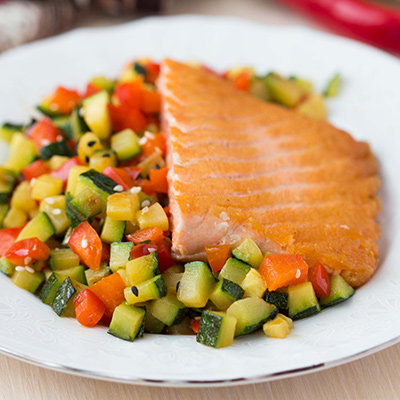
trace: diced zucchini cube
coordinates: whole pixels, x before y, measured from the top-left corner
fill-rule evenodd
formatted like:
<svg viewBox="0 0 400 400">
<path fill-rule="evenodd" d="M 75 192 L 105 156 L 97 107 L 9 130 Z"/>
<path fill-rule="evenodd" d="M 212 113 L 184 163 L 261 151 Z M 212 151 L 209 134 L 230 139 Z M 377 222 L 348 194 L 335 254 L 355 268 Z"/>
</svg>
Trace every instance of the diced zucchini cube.
<svg viewBox="0 0 400 400">
<path fill-rule="evenodd" d="M 16 187 L 13 193 L 11 200 L 11 206 L 18 208 L 22 210 L 28 214 L 33 210 L 37 209 L 37 205 L 36 201 L 32 198 L 30 185 L 28 181 L 23 181 Z"/>
<path fill-rule="evenodd" d="M 125 298 L 128 304 L 135 304 L 157 299 L 164 297 L 167 293 L 167 289 L 164 281 L 161 275 L 158 275 L 136 286 L 128 287 L 124 291 Z"/>
<path fill-rule="evenodd" d="M 10 150 L 10 154 L 8 159 L 4 165 L 4 167 L 9 169 L 18 174 L 21 172 L 22 168 L 28 165 L 35 160 L 38 154 L 34 142 L 22 133 L 17 133 L 13 135 L 11 141 Z"/>
<path fill-rule="evenodd" d="M 79 175 L 86 172 L 90 170 L 91 169 L 87 166 L 75 166 L 70 169 L 68 179 L 67 185 L 65 193 L 69 193 L 71 196 L 75 196 L 75 192 Z"/>
<path fill-rule="evenodd" d="M 44 276 L 43 272 L 30 272 L 25 269 L 21 271 L 15 270 L 11 278 L 11 280 L 16 286 L 20 288 L 28 291 L 32 293 L 35 293 L 44 280 Z"/>
<path fill-rule="evenodd" d="M 141 147 L 139 143 L 139 139 L 132 129 L 126 129 L 111 136 L 111 148 L 116 152 L 117 156 L 120 161 L 125 161 L 130 159 L 140 154 L 141 152 Z"/>
<path fill-rule="evenodd" d="M 150 306 L 149 309 L 152 315 L 164 324 L 168 326 L 179 324 L 185 318 L 187 311 L 186 306 L 177 299 L 175 293 L 169 291 L 166 296 L 162 298 L 153 301 Z"/>
<path fill-rule="evenodd" d="M 190 326 L 190 319 L 186 316 L 179 324 L 175 324 L 171 326 L 166 326 L 166 334 L 171 335 L 191 335 L 191 337 L 194 333 Z"/>
<path fill-rule="evenodd" d="M 250 265 L 254 268 L 258 269 L 263 259 L 263 255 L 262 255 L 261 251 L 255 242 L 249 238 L 247 238 L 237 247 L 232 251 L 232 255 L 236 258 Z"/>
<path fill-rule="evenodd" d="M 55 232 L 54 227 L 45 212 L 40 212 L 30 221 L 28 223 L 21 231 L 18 236 L 17 241 L 30 238 L 34 238 L 36 237 L 43 242 L 45 242 L 52 237 Z"/>
<path fill-rule="evenodd" d="M 1 126 L 0 131 L 0 139 L 1 139 L 7 143 L 11 143 L 12 137 L 17 133 L 22 133 L 23 125 L 17 125 L 9 123 L 5 123 Z"/>
<path fill-rule="evenodd" d="M 64 317 L 71 317 L 75 318 L 75 309 L 73 301 L 78 294 L 83 290 L 88 287 L 68 277 L 61 283 L 51 304 L 54 312 L 58 315 Z"/>
<path fill-rule="evenodd" d="M 224 278 L 233 282 L 239 285 L 242 283 L 246 276 L 249 272 L 251 268 L 248 264 L 242 262 L 234 258 L 229 258 L 226 262 L 219 275 L 219 279 Z"/>
<path fill-rule="evenodd" d="M 3 257 L 1 257 L 0 260 L 0 272 L 8 276 L 10 276 L 14 273 L 15 267 L 15 265 L 10 262 L 7 258 Z"/>
<path fill-rule="evenodd" d="M 75 197 L 69 202 L 71 206 L 87 219 L 95 216 L 101 213 L 102 209 L 102 200 L 91 188 L 87 187 L 75 195 Z"/>
<path fill-rule="evenodd" d="M 196 339 L 199 343 L 216 348 L 220 348 L 230 346 L 233 342 L 235 333 L 236 321 L 236 317 L 220 312 L 203 311 L 200 322 L 199 329 Z"/>
<path fill-rule="evenodd" d="M 157 252 L 152 253 L 132 260 L 126 263 L 126 270 L 129 284 L 132 286 L 135 286 L 154 277 L 160 274 L 160 272 Z"/>
<path fill-rule="evenodd" d="M 49 218 L 53 225 L 55 229 L 55 234 L 58 235 L 63 233 L 67 230 L 70 225 L 68 218 L 65 211 L 66 205 L 66 199 L 64 195 L 60 195 L 47 198 L 41 201 L 39 209 L 40 212 L 45 212 Z"/>
<path fill-rule="evenodd" d="M 106 216 L 103 226 L 101 234 L 101 238 L 103 242 L 110 244 L 114 242 L 119 242 L 123 239 L 125 230 L 125 225 L 126 225 L 125 221 L 120 221 Z"/>
<path fill-rule="evenodd" d="M 272 304 L 276 306 L 281 310 L 288 310 L 289 306 L 288 299 L 288 293 L 276 291 L 269 291 L 267 290 L 265 298 L 265 301 L 270 304 Z"/>
<path fill-rule="evenodd" d="M 109 328 L 108 333 L 121 339 L 129 341 L 133 341 L 137 338 L 143 336 L 144 330 L 144 326 L 146 314 L 146 309 L 141 307 L 134 307 L 127 304 L 124 302 L 115 308 Z"/>
<path fill-rule="evenodd" d="M 160 321 L 152 315 L 149 309 L 149 305 L 146 305 L 146 310 L 147 310 L 146 314 L 145 323 L 145 331 L 149 333 L 153 333 L 158 334 L 162 332 L 164 330 L 165 324 Z"/>
<path fill-rule="evenodd" d="M 101 139 L 107 139 L 111 134 L 112 128 L 111 124 L 111 120 L 108 108 L 110 101 L 109 95 L 107 91 L 102 91 L 92 96 L 85 99 L 82 107 L 84 119 L 86 123 L 92 132 L 97 135 Z"/>
<path fill-rule="evenodd" d="M 40 154 L 42 159 L 44 160 L 48 160 L 52 158 L 52 157 L 56 155 L 65 156 L 69 157 L 71 155 L 71 151 L 67 144 L 65 140 L 60 141 L 54 142 L 40 148 Z"/>
<path fill-rule="evenodd" d="M 10 208 L 11 207 L 7 204 L 0 204 L 0 228 L 3 225 L 4 221 L 5 218 Z"/>
<path fill-rule="evenodd" d="M 179 283 L 182 278 L 183 274 L 183 272 L 174 272 L 173 268 L 175 266 L 168 268 L 162 275 L 166 284 L 168 291 L 172 291 L 172 292 L 176 293 L 177 289 L 178 281 Z"/>
<path fill-rule="evenodd" d="M 304 91 L 295 83 L 287 79 L 286 79 L 275 73 L 270 73 L 264 78 L 264 82 L 266 85 L 270 94 L 272 100 L 277 102 L 285 106 L 290 107 L 294 107 L 300 102 L 304 95 Z"/>
<path fill-rule="evenodd" d="M 147 179 L 149 175 L 149 171 L 152 169 L 159 168 L 164 168 L 166 165 L 165 161 L 161 154 L 162 153 L 155 152 L 152 154 L 143 161 L 138 164 L 138 166 L 141 167 L 140 177 Z"/>
<path fill-rule="evenodd" d="M 90 157 L 89 166 L 93 169 L 101 173 L 108 167 L 116 167 L 117 165 L 117 159 L 115 153 L 111 150 L 98 150 Z"/>
<path fill-rule="evenodd" d="M 158 227 L 164 231 L 167 231 L 169 228 L 169 221 L 167 215 L 162 207 L 159 203 L 155 203 L 149 207 L 146 207 L 136 213 L 136 218 L 138 222 L 140 229 L 143 229 L 153 227 Z"/>
<path fill-rule="evenodd" d="M 107 204 L 107 216 L 116 220 L 125 221 L 134 221 L 137 211 L 140 210 L 140 205 L 138 195 L 133 193 L 125 192 L 120 193 L 116 193 L 108 197 Z"/>
<path fill-rule="evenodd" d="M 80 262 L 79 256 L 74 253 L 71 249 L 62 248 L 60 249 L 55 249 L 50 251 L 49 267 L 54 271 L 66 270 L 78 266 Z"/>
<path fill-rule="evenodd" d="M 220 310 L 225 310 L 233 303 L 237 300 L 243 298 L 244 291 L 242 287 L 233 282 L 226 279 L 222 278 L 216 285 L 213 291 L 210 296 L 210 299 L 215 306 Z"/>
<path fill-rule="evenodd" d="M 69 160 L 69 157 L 65 156 L 55 155 L 49 160 L 49 165 L 51 170 L 53 171 L 61 167 L 65 162 Z"/>
<path fill-rule="evenodd" d="M 324 308 L 337 304 L 346 300 L 350 298 L 356 292 L 344 279 L 344 278 L 339 275 L 330 277 L 331 285 L 331 291 L 330 296 L 321 298 L 320 303 L 321 307 Z"/>
<path fill-rule="evenodd" d="M 89 287 L 96 283 L 105 277 L 110 275 L 111 274 L 111 270 L 109 266 L 108 266 L 106 262 L 103 262 L 101 265 L 99 270 L 97 271 L 91 270 L 93 269 L 88 269 L 84 272 L 86 276 L 86 280 Z"/>
<path fill-rule="evenodd" d="M 4 227 L 7 228 L 19 227 L 23 225 L 28 219 L 28 217 L 26 213 L 20 209 L 15 207 L 11 207 L 5 217 L 3 223 Z"/>
<path fill-rule="evenodd" d="M 42 301 L 44 303 L 50 305 L 54 299 L 59 288 L 64 279 L 56 273 L 53 272 L 48 278 L 46 282 L 39 293 L 39 297 Z"/>
<path fill-rule="evenodd" d="M 327 109 L 325 103 L 324 97 L 320 94 L 316 93 L 312 93 L 299 103 L 295 110 L 300 113 L 308 116 L 313 118 L 322 119 L 327 119 Z"/>
<path fill-rule="evenodd" d="M 126 264 L 128 261 L 130 256 L 130 252 L 135 243 L 132 242 L 117 242 L 111 243 L 110 250 L 110 267 L 112 272 L 116 272 L 119 268 L 125 268 Z"/>
<path fill-rule="evenodd" d="M 320 307 L 311 282 L 304 282 L 304 283 L 288 287 L 288 294 L 289 316 L 292 319 L 299 319 L 307 317 L 319 312 L 320 311 Z"/>
</svg>

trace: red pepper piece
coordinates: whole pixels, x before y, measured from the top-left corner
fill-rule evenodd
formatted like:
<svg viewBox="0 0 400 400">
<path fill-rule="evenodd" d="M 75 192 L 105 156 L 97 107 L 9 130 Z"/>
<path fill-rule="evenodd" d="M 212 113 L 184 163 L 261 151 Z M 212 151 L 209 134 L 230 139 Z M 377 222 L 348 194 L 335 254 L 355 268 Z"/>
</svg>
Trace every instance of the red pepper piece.
<svg viewBox="0 0 400 400">
<path fill-rule="evenodd" d="M 34 178 L 36 178 L 44 174 L 48 174 L 51 170 L 50 169 L 44 162 L 44 161 L 39 159 L 30 164 L 22 169 L 22 173 L 25 179 L 29 181 Z"/>
<path fill-rule="evenodd" d="M 48 246 L 37 238 L 30 238 L 15 242 L 8 250 L 5 256 L 9 261 L 16 265 L 30 265 L 35 262 L 39 260 L 46 260 L 49 258 L 50 250 Z"/>
<path fill-rule="evenodd" d="M 11 228 L 1 229 L 0 232 L 0 257 L 4 257 L 17 238 L 22 228 L 23 227 L 17 227 L 15 228 Z"/>
<path fill-rule="evenodd" d="M 331 286 L 329 274 L 325 268 L 322 264 L 318 262 L 314 266 L 310 268 L 308 275 L 309 280 L 312 284 L 317 297 L 319 298 L 324 297 L 329 297 L 331 290 Z"/>
<path fill-rule="evenodd" d="M 80 160 L 78 156 L 76 156 L 71 158 L 62 164 L 59 168 L 55 170 L 50 173 L 51 176 L 54 177 L 58 178 L 62 180 L 64 185 L 66 185 L 68 180 L 69 175 L 71 168 L 76 166 L 83 165 L 82 161 Z"/>
<path fill-rule="evenodd" d="M 153 251 L 158 249 L 158 246 L 154 244 L 150 244 L 144 243 L 143 244 L 139 244 L 133 247 L 130 252 L 130 259 L 134 259 L 150 254 L 152 250 Z"/>
<path fill-rule="evenodd" d="M 110 178 L 116 182 L 116 184 L 121 185 L 124 189 L 126 191 L 130 189 L 130 188 L 134 186 L 134 182 L 133 180 L 125 169 L 121 168 L 116 168 L 109 166 L 104 169 L 103 174 Z"/>
<path fill-rule="evenodd" d="M 58 128 L 54 126 L 50 119 L 44 118 L 33 125 L 29 130 L 27 134 L 34 142 L 37 149 L 39 150 L 43 147 L 62 139 L 63 137 L 61 133 Z"/>
<path fill-rule="evenodd" d="M 76 318 L 80 324 L 86 327 L 95 327 L 102 318 L 106 310 L 105 304 L 89 289 L 84 289 L 74 300 Z"/>
</svg>

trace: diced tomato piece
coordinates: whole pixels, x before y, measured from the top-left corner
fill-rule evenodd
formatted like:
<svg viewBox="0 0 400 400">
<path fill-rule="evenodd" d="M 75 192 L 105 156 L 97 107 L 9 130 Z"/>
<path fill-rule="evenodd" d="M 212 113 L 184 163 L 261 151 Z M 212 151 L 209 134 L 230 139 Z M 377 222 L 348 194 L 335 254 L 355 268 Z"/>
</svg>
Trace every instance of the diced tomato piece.
<svg viewBox="0 0 400 400">
<path fill-rule="evenodd" d="M 106 243 L 103 242 L 102 245 L 102 255 L 101 260 L 102 262 L 105 261 L 109 264 L 110 258 L 110 245 Z"/>
<path fill-rule="evenodd" d="M 151 227 L 153 228 L 148 228 L 140 230 L 137 231 L 127 235 L 126 238 L 127 240 L 135 243 L 136 245 L 142 242 L 148 241 L 148 240 L 156 244 L 162 240 L 164 236 L 163 237 L 163 232 L 160 228 L 156 227 Z"/>
<path fill-rule="evenodd" d="M 290 285 L 294 285 L 302 283 L 306 281 L 308 272 L 308 266 L 304 259 L 304 255 L 282 254 L 267 254 L 260 265 L 259 272 L 266 282 L 268 290 L 273 291 L 282 287 Z"/>
<path fill-rule="evenodd" d="M 234 80 L 234 85 L 236 89 L 243 91 L 247 91 L 249 90 L 251 78 L 249 73 L 248 71 L 244 71 L 238 75 Z"/>
<path fill-rule="evenodd" d="M 312 284 L 317 297 L 319 298 L 323 297 L 327 297 L 330 295 L 331 289 L 330 277 L 326 269 L 322 264 L 318 262 L 313 266 L 309 269 L 308 276 L 309 280 Z"/>
<path fill-rule="evenodd" d="M 154 194 L 154 190 L 153 189 L 150 181 L 146 179 L 138 179 L 135 181 L 135 185 L 141 187 L 143 192 L 150 196 Z"/>
<path fill-rule="evenodd" d="M 143 154 L 147 157 L 151 155 L 155 152 L 157 148 L 161 151 L 162 155 L 166 155 L 166 139 L 163 133 L 161 132 L 154 134 L 151 133 L 149 134 L 146 132 L 145 136 L 146 140 L 144 144 L 142 146 L 142 154 Z"/>
<path fill-rule="evenodd" d="M 154 244 L 142 243 L 144 244 L 139 244 L 133 247 L 130 252 L 130 257 L 131 259 L 135 259 L 149 254 L 153 251 L 158 249 L 158 246 Z"/>
<path fill-rule="evenodd" d="M 160 93 L 156 92 L 153 92 L 144 90 L 142 93 L 142 103 L 140 107 L 140 108 L 143 112 L 148 114 L 155 113 L 159 113 L 161 108 L 161 97 Z"/>
<path fill-rule="evenodd" d="M 63 182 L 65 186 L 67 182 L 71 168 L 76 166 L 83 165 L 83 164 L 79 157 L 78 156 L 74 156 L 62 164 L 59 168 L 55 170 L 50 173 L 51 176 L 54 177 L 61 179 Z"/>
<path fill-rule="evenodd" d="M 22 228 L 23 227 L 17 227 L 15 228 L 11 228 L 1 229 L 0 232 L 0 257 L 4 257 L 17 238 Z"/>
<path fill-rule="evenodd" d="M 155 83 L 156 79 L 157 79 L 160 72 L 160 65 L 156 63 L 152 62 L 148 62 L 145 66 L 146 68 L 146 79 L 148 82 Z"/>
<path fill-rule="evenodd" d="M 158 249 L 157 249 L 159 261 L 159 266 L 161 273 L 162 273 L 174 265 L 176 265 L 176 261 L 172 258 L 171 253 L 171 245 L 169 241 L 168 241 L 164 238 L 163 240 L 158 243 L 157 244 Z"/>
<path fill-rule="evenodd" d="M 125 106 L 116 106 L 109 104 L 108 106 L 112 123 L 113 130 L 118 132 L 127 129 L 131 129 L 136 132 L 145 130 L 147 122 L 145 117 L 139 110 Z"/>
<path fill-rule="evenodd" d="M 11 262 L 16 265 L 30 265 L 35 262 L 41 260 L 46 260 L 49 258 L 50 250 L 48 246 L 37 238 L 30 238 L 15 242 L 7 251 L 5 257 Z"/>
<path fill-rule="evenodd" d="M 128 174 L 132 180 L 136 180 L 140 173 L 141 169 L 141 167 L 133 166 L 126 166 L 128 167 L 123 167 L 123 168 Z"/>
<path fill-rule="evenodd" d="M 151 169 L 149 173 L 150 182 L 151 184 L 152 190 L 158 193 L 168 193 L 168 182 L 167 180 L 168 168 L 162 168 L 160 169 Z"/>
<path fill-rule="evenodd" d="M 37 149 L 40 150 L 40 148 L 48 145 L 62 139 L 62 135 L 58 128 L 54 126 L 50 119 L 44 118 L 33 125 L 29 130 L 27 134 L 34 142 Z"/>
<path fill-rule="evenodd" d="M 190 320 L 190 326 L 193 331 L 197 334 L 199 330 L 200 320 L 199 318 L 195 318 Z"/>
<path fill-rule="evenodd" d="M 227 245 L 205 246 L 206 256 L 209 264 L 211 268 L 213 273 L 220 271 L 223 267 L 230 255 L 231 254 L 230 245 L 226 244 Z"/>
<path fill-rule="evenodd" d="M 119 85 L 115 88 L 115 93 L 119 101 L 121 106 L 125 106 L 131 108 L 140 109 L 142 105 L 142 83 L 141 79 L 137 79 L 130 82 L 123 83 Z"/>
<path fill-rule="evenodd" d="M 84 99 L 85 98 L 89 97 L 101 91 L 103 89 L 98 88 L 90 82 L 91 83 L 88 83 L 86 87 L 86 91 L 84 95 Z"/>
<path fill-rule="evenodd" d="M 57 112 L 64 114 L 69 114 L 76 105 L 80 102 L 81 98 L 79 94 L 76 90 L 71 90 L 60 86 L 55 91 L 51 99 L 50 105 L 54 107 Z"/>
<path fill-rule="evenodd" d="M 90 290 L 103 302 L 106 307 L 105 316 L 111 317 L 116 307 L 121 304 L 124 300 L 124 295 L 125 283 L 119 274 L 117 272 L 105 277 L 98 282 L 91 286 L 89 290 Z"/>
<path fill-rule="evenodd" d="M 74 229 L 72 234 L 68 242 L 68 244 L 75 254 L 77 254 L 84 265 L 95 271 L 99 271 L 102 255 L 102 243 L 100 238 L 97 233 L 89 223 L 86 221 L 79 225 Z"/>
<path fill-rule="evenodd" d="M 125 169 L 121 168 L 116 168 L 109 166 L 104 169 L 103 174 L 108 177 L 112 179 L 116 184 L 121 185 L 124 189 L 126 191 L 130 189 L 130 188 L 134 186 L 134 182 L 133 180 Z"/>
<path fill-rule="evenodd" d="M 44 162 L 44 161 L 39 159 L 30 164 L 22 169 L 22 173 L 25 179 L 29 181 L 34 178 L 36 178 L 44 174 L 48 174 L 51 170 L 50 169 Z"/>
<path fill-rule="evenodd" d="M 86 327 L 92 327 L 96 326 L 103 316 L 106 310 L 105 304 L 89 289 L 84 289 L 74 300 L 74 304 L 75 308 L 76 318 L 80 324 Z"/>
</svg>

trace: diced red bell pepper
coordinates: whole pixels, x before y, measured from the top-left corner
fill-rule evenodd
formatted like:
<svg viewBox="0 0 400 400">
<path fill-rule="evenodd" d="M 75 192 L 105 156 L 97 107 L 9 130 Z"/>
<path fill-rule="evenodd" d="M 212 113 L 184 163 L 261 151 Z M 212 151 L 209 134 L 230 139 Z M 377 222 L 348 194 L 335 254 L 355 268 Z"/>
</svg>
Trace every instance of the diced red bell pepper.
<svg viewBox="0 0 400 400">
<path fill-rule="evenodd" d="M 199 318 L 195 318 L 190 320 L 190 326 L 193 331 L 193 332 L 197 334 L 199 330 L 200 320 Z"/>
<path fill-rule="evenodd" d="M 126 191 L 130 189 L 130 188 L 134 186 L 134 182 L 133 180 L 125 169 L 121 168 L 116 168 L 109 166 L 104 169 L 103 174 L 108 177 L 112 179 L 116 184 L 121 185 L 124 189 Z"/>
<path fill-rule="evenodd" d="M 140 108 L 144 113 L 148 114 L 155 113 L 159 113 L 161 108 L 161 97 L 160 93 L 156 92 L 153 92 L 144 90 L 142 93 L 142 100 Z"/>
<path fill-rule="evenodd" d="M 123 168 L 128 174 L 132 180 L 136 180 L 139 175 L 141 171 L 141 167 L 135 166 L 126 166 L 128 167 L 123 167 Z"/>
<path fill-rule="evenodd" d="M 151 83 L 155 83 L 156 79 L 157 79 L 160 72 L 160 65 L 156 63 L 152 62 L 148 62 L 145 66 L 146 70 L 146 80 Z"/>
<path fill-rule="evenodd" d="M 65 162 L 57 169 L 51 172 L 50 175 L 53 177 L 58 178 L 62 180 L 64 185 L 66 185 L 68 180 L 69 175 L 71 168 L 76 167 L 74 166 L 84 165 L 78 156 L 74 156 Z"/>
<path fill-rule="evenodd" d="M 260 265 L 259 272 L 266 282 L 268 290 L 273 291 L 282 287 L 290 285 L 294 285 L 302 283 L 306 281 L 308 273 L 308 266 L 304 259 L 304 255 L 282 254 L 267 254 Z"/>
<path fill-rule="evenodd" d="M 50 173 L 50 168 L 46 165 L 44 161 L 39 159 L 28 165 L 22 169 L 22 173 L 25 179 L 29 181 L 34 178 L 37 178 L 42 175 Z"/>
<path fill-rule="evenodd" d="M 163 238 L 163 240 L 157 243 L 157 245 L 158 249 L 157 249 L 159 261 L 159 266 L 161 273 L 162 273 L 174 265 L 176 265 L 176 261 L 172 258 L 171 253 L 171 245 L 167 239 Z"/>
<path fill-rule="evenodd" d="M 0 232 L 0 257 L 4 257 L 17 238 L 22 228 L 23 227 L 17 227 L 15 228 L 11 228 L 1 229 Z"/>
<path fill-rule="evenodd" d="M 250 75 L 248 71 L 244 71 L 238 75 L 234 80 L 233 82 L 236 89 L 243 91 L 248 91 L 250 86 L 250 82 L 251 80 Z"/>
<path fill-rule="evenodd" d="M 91 286 L 89 290 L 90 290 L 103 302 L 106 307 L 105 316 L 111 317 L 116 307 L 121 304 L 124 300 L 124 295 L 125 283 L 121 277 L 118 272 L 117 272 L 105 277 L 98 282 Z"/>
<path fill-rule="evenodd" d="M 135 245 L 149 240 L 150 241 L 156 244 L 162 240 L 164 236 L 163 232 L 160 228 L 156 227 L 151 227 L 153 228 L 147 228 L 140 230 L 137 231 L 127 235 L 126 238 L 127 240 L 135 243 Z"/>
<path fill-rule="evenodd" d="M 137 79 L 130 82 L 123 83 L 119 85 L 115 88 L 115 93 L 120 102 L 121 106 L 125 106 L 131 108 L 140 109 L 142 105 L 142 83 L 141 79 Z"/>
<path fill-rule="evenodd" d="M 309 280 L 312 284 L 317 297 L 319 298 L 324 297 L 329 297 L 331 290 L 331 286 L 329 274 L 325 268 L 322 264 L 318 262 L 313 266 L 309 269 L 308 276 Z"/>
<path fill-rule="evenodd" d="M 110 258 L 110 245 L 106 243 L 103 242 L 102 245 L 102 255 L 101 260 L 102 262 L 105 261 L 109 264 Z"/>
<path fill-rule="evenodd" d="M 141 187 L 143 192 L 148 195 L 150 196 L 154 194 L 154 190 L 153 189 L 150 181 L 146 179 L 138 179 L 135 181 L 135 185 Z"/>
<path fill-rule="evenodd" d="M 84 289 L 74 300 L 74 304 L 75 308 L 76 318 L 80 324 L 86 327 L 95 327 L 102 318 L 106 310 L 105 304 L 89 289 Z"/>
<path fill-rule="evenodd" d="M 99 271 L 102 255 L 102 243 L 100 238 L 97 233 L 89 223 L 86 221 L 79 225 L 74 229 L 72 234 L 68 242 L 68 244 L 75 254 L 77 254 L 84 265 L 95 271 Z"/>
<path fill-rule="evenodd" d="M 37 149 L 39 150 L 43 147 L 62 139 L 62 135 L 58 128 L 54 126 L 50 119 L 44 118 L 33 125 L 29 130 L 27 134 L 34 142 Z"/>
<path fill-rule="evenodd" d="M 133 259 L 139 258 L 145 255 L 147 255 L 151 253 L 151 251 L 157 250 L 158 246 L 154 244 L 142 243 L 144 244 L 139 244 L 133 247 L 130 252 L 130 258 Z"/>
<path fill-rule="evenodd" d="M 54 107 L 56 111 L 62 114 L 69 114 L 76 105 L 80 102 L 81 98 L 80 94 L 75 90 L 71 90 L 60 86 L 55 91 L 51 99 L 50 105 Z"/>
<path fill-rule="evenodd" d="M 116 106 L 109 104 L 108 106 L 112 123 L 112 127 L 114 131 L 121 131 L 125 129 L 131 129 L 136 132 L 145 130 L 147 122 L 145 116 L 137 109 L 131 108 L 127 106 Z"/>
<path fill-rule="evenodd" d="M 86 87 L 86 89 L 85 93 L 83 97 L 86 98 L 91 96 L 101 91 L 102 91 L 102 89 L 97 87 L 90 82 L 89 82 Z"/>
<path fill-rule="evenodd" d="M 147 158 L 155 152 L 157 148 L 161 151 L 162 155 L 165 155 L 167 146 L 166 145 L 166 139 L 163 133 L 161 132 L 160 132 L 156 134 L 145 134 L 146 141 L 145 142 L 142 146 L 142 154 L 144 154 Z"/>
<path fill-rule="evenodd" d="M 168 182 L 167 180 L 168 168 L 162 168 L 160 169 L 151 169 L 149 173 L 149 177 L 151 185 L 153 191 L 159 193 L 168 193 Z"/>
<path fill-rule="evenodd" d="M 35 262 L 41 260 L 47 260 L 50 254 L 50 250 L 48 246 L 37 238 L 30 238 L 15 242 L 7 251 L 5 257 L 12 263 L 16 265 L 30 265 Z"/>
<path fill-rule="evenodd" d="M 207 246 L 205 247 L 206 255 L 209 264 L 211 268 L 213 273 L 220 271 L 223 267 L 230 255 L 231 254 L 230 245 L 226 244 L 225 245 Z"/>
</svg>

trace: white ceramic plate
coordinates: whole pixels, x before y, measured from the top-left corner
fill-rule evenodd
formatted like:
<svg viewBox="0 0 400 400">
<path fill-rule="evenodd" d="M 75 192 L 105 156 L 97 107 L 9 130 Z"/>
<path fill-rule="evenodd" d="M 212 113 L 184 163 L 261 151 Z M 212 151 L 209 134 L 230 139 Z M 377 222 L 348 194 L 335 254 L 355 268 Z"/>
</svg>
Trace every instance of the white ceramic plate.
<svg viewBox="0 0 400 400">
<path fill-rule="evenodd" d="M 339 71 L 344 79 L 343 90 L 338 98 L 329 101 L 331 120 L 338 126 L 347 130 L 356 137 L 370 142 L 381 163 L 383 212 L 381 220 L 383 225 L 382 254 L 379 269 L 370 282 L 360 289 L 350 301 L 327 310 L 312 318 L 296 322 L 294 331 L 286 340 L 268 339 L 261 333 L 237 339 L 232 347 L 216 350 L 196 344 L 194 337 L 148 335 L 132 344 L 107 335 L 105 328 L 84 329 L 74 319 L 61 319 L 32 295 L 13 286 L 5 276 L 0 276 L 0 350 L 5 353 L 45 367 L 105 379 L 143 384 L 158 384 L 166 386 L 228 384 L 261 381 L 337 365 L 396 342 L 400 336 L 400 275 L 398 267 L 400 255 L 399 219 L 400 183 L 398 176 L 400 169 L 400 62 L 389 55 L 352 41 L 302 28 L 281 28 L 264 26 L 235 19 L 191 16 L 175 18 L 153 18 L 114 28 L 77 31 L 16 49 L 0 56 L 0 121 L 21 121 L 25 104 L 35 104 L 42 95 L 52 90 L 58 84 L 82 88 L 89 77 L 98 74 L 116 75 L 125 62 L 136 57 L 147 55 L 159 60 L 166 56 L 181 60 L 197 59 L 221 71 L 231 66 L 247 64 L 255 66 L 260 73 L 275 70 L 312 79 L 320 90 L 335 71 Z"/>
</svg>

